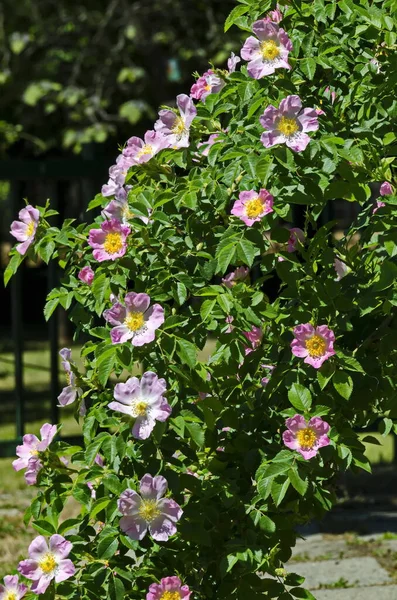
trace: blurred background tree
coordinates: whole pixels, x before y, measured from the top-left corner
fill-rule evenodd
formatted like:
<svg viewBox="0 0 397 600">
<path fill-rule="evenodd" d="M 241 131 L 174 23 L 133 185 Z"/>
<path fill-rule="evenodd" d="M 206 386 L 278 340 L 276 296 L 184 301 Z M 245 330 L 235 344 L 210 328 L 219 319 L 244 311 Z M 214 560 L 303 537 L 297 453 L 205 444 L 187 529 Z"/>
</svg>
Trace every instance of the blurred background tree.
<svg viewBox="0 0 397 600">
<path fill-rule="evenodd" d="M 100 144 L 114 154 L 115 142 L 122 143 L 131 135 L 142 133 L 152 123 L 160 104 L 172 101 L 177 93 L 188 92 L 193 81 L 192 72 L 206 69 L 209 59 L 217 66 L 224 66 L 230 51 L 239 49 L 238 32 L 226 39 L 222 34 L 225 17 L 235 5 L 234 0 L 71 0 L 66 1 L 52 0 L 3 0 L 0 6 L 0 152 L 15 156 L 71 151 L 78 153 L 88 144 Z"/>
</svg>

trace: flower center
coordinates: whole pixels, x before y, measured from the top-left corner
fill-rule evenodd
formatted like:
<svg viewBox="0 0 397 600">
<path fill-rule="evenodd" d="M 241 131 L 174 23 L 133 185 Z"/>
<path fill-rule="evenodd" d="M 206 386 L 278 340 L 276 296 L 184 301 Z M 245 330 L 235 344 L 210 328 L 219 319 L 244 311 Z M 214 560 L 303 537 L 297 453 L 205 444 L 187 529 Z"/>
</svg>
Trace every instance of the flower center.
<svg viewBox="0 0 397 600">
<path fill-rule="evenodd" d="M 153 154 L 153 148 L 152 146 L 148 144 L 144 144 L 140 151 L 138 152 L 137 157 L 139 158 L 143 156 L 143 155 L 152 154 Z"/>
<path fill-rule="evenodd" d="M 283 116 L 280 120 L 278 125 L 278 129 L 284 136 L 289 137 L 293 135 L 299 131 L 299 127 L 297 123 L 296 119 L 285 117 Z"/>
<path fill-rule="evenodd" d="M 326 343 L 324 339 L 320 336 L 316 334 L 306 341 L 305 344 L 306 348 L 311 356 L 317 358 L 323 356 L 325 352 L 326 347 Z"/>
<path fill-rule="evenodd" d="M 162 513 L 157 506 L 157 500 L 143 500 L 141 505 L 139 509 L 139 514 L 146 522 L 150 523 Z"/>
<path fill-rule="evenodd" d="M 106 237 L 104 244 L 104 250 L 109 254 L 114 254 L 118 252 L 122 249 L 123 245 L 123 241 L 121 233 L 109 233 Z"/>
<path fill-rule="evenodd" d="M 245 208 L 246 214 L 249 218 L 255 218 L 262 214 L 264 208 L 262 203 L 260 199 L 256 198 L 257 199 L 250 200 L 245 204 Z"/>
<path fill-rule="evenodd" d="M 147 415 L 147 409 L 148 403 L 143 400 L 139 400 L 133 407 L 133 411 L 132 409 L 133 415 L 134 417 L 143 416 Z"/>
<path fill-rule="evenodd" d="M 35 225 L 34 221 L 30 221 L 27 227 L 26 235 L 29 237 L 33 235 L 35 230 Z"/>
<path fill-rule="evenodd" d="M 279 48 L 274 40 L 266 40 L 261 43 L 260 48 L 263 59 L 272 61 L 273 60 L 279 56 L 280 52 Z"/>
<path fill-rule="evenodd" d="M 127 220 L 133 218 L 134 216 L 134 214 L 130 209 L 127 203 L 124 205 L 121 211 L 122 215 L 123 218 Z"/>
<path fill-rule="evenodd" d="M 317 439 L 316 433 L 310 428 L 306 428 L 299 430 L 296 435 L 297 440 L 301 448 L 302 447 L 309 448 L 309 449 L 313 447 Z"/>
<path fill-rule="evenodd" d="M 181 596 L 179 592 L 177 591 L 165 591 L 160 598 L 160 600 L 180 600 L 181 598 Z"/>
<path fill-rule="evenodd" d="M 39 562 L 38 564 L 40 568 L 44 573 L 48 574 L 53 572 L 57 566 L 57 563 L 55 557 L 52 553 L 47 553 Z"/>
<path fill-rule="evenodd" d="M 17 598 L 17 597 L 15 593 L 10 591 L 5 595 L 4 600 L 16 600 Z"/>
<path fill-rule="evenodd" d="M 144 314 L 141 312 L 129 312 L 126 317 L 124 321 L 124 324 L 132 331 L 136 331 L 140 329 L 141 329 L 144 324 Z"/>
<path fill-rule="evenodd" d="M 176 117 L 174 124 L 174 125 L 171 130 L 175 135 L 179 135 L 180 136 L 186 131 L 185 124 L 182 118 L 180 117 Z"/>
</svg>

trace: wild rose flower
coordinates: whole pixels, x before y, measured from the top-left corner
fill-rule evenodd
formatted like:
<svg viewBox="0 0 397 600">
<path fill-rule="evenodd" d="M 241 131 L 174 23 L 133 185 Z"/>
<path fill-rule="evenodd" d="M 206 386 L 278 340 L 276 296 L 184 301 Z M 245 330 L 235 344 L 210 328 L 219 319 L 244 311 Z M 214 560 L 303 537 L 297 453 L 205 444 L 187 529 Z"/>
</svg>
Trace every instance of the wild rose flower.
<svg viewBox="0 0 397 600">
<path fill-rule="evenodd" d="M 106 197 L 118 194 L 124 185 L 129 168 L 134 164 L 132 160 L 120 153 L 116 160 L 116 164 L 111 166 L 109 170 L 109 179 L 107 184 L 103 185 L 101 191 L 102 195 Z"/>
<path fill-rule="evenodd" d="M 302 104 L 298 95 L 291 95 L 282 100 L 278 108 L 271 105 L 266 108 L 260 119 L 261 124 L 266 130 L 261 137 L 261 141 L 267 149 L 277 144 L 284 143 L 294 151 L 299 152 L 304 150 L 310 141 L 310 138 L 306 132 L 317 130 L 319 126 L 318 121 L 318 114 L 314 108 L 306 108 L 302 110 Z"/>
<path fill-rule="evenodd" d="M 231 73 L 235 72 L 237 65 L 237 64 L 241 62 L 241 59 L 239 55 L 235 55 L 232 51 L 231 55 L 228 60 L 227 63 L 229 73 Z"/>
<path fill-rule="evenodd" d="M 118 219 L 111 219 L 100 224 L 100 229 L 90 229 L 88 244 L 94 249 L 93 254 L 94 258 L 100 262 L 107 260 L 115 260 L 121 257 L 126 253 L 127 247 L 127 238 L 131 231 L 130 227 L 122 224 Z"/>
<path fill-rule="evenodd" d="M 249 347 L 244 347 L 245 355 L 249 354 L 255 350 L 260 346 L 263 336 L 263 330 L 259 327 L 253 326 L 251 330 L 247 332 L 243 332 L 243 334 L 246 338 L 251 344 L 251 348 Z"/>
<path fill-rule="evenodd" d="M 335 258 L 334 262 L 334 266 L 337 276 L 336 280 L 339 281 L 351 270 L 343 261 L 337 258 Z"/>
<path fill-rule="evenodd" d="M 248 277 L 249 273 L 249 269 L 245 267 L 240 266 L 230 273 L 223 278 L 222 277 L 222 282 L 227 288 L 231 288 L 235 286 L 239 281 L 244 281 Z"/>
<path fill-rule="evenodd" d="M 148 162 L 154 156 L 163 149 L 167 147 L 167 140 L 159 131 L 151 130 L 144 133 L 144 139 L 133 136 L 127 141 L 127 145 L 123 150 L 122 154 L 133 162 L 133 164 L 140 164 Z"/>
<path fill-rule="evenodd" d="M 245 60 L 249 61 L 248 66 L 248 74 L 255 79 L 259 79 L 267 75 L 273 74 L 277 68 L 281 68 L 292 69 L 288 62 L 288 55 L 292 48 L 292 44 L 286 32 L 275 23 L 269 21 L 259 20 L 254 23 L 252 28 L 254 33 L 257 37 L 250 36 L 246 41 L 241 51 L 241 57 Z"/>
<path fill-rule="evenodd" d="M 231 214 L 239 217 L 247 226 L 251 226 L 256 222 L 261 220 L 264 216 L 273 212 L 273 196 L 265 189 L 261 189 L 258 194 L 255 190 L 243 191 L 239 193 L 239 199 L 235 202 L 231 211 Z"/>
<path fill-rule="evenodd" d="M 109 403 L 108 407 L 113 410 L 126 414 L 136 420 L 132 430 L 133 437 L 143 440 L 148 438 L 153 430 L 156 421 L 164 422 L 170 415 L 172 410 L 166 399 L 163 395 L 166 392 L 167 386 L 165 379 L 159 379 L 154 372 L 148 371 L 142 375 L 141 381 L 136 377 L 129 378 L 126 383 L 120 383 L 115 386 L 114 393 L 114 398 L 118 401 Z"/>
<path fill-rule="evenodd" d="M 295 327 L 293 331 L 295 338 L 291 343 L 291 347 L 292 353 L 296 356 L 305 358 L 304 362 L 312 366 L 317 369 L 320 368 L 323 362 L 335 354 L 333 346 L 335 339 L 334 332 L 325 325 L 322 325 L 315 328 L 309 322 Z"/>
<path fill-rule="evenodd" d="M 297 451 L 307 460 L 313 458 L 318 452 L 320 448 L 330 444 L 330 440 L 327 435 L 330 428 L 329 424 L 318 417 L 313 417 L 307 423 L 303 416 L 296 414 L 295 416 L 286 420 L 285 424 L 288 429 L 283 434 L 283 440 L 285 445 L 289 448 Z"/>
<path fill-rule="evenodd" d="M 136 217 L 142 220 L 145 224 L 149 224 L 149 217 L 145 217 L 140 215 L 135 215 L 130 209 L 128 201 L 128 192 L 131 186 L 126 186 L 118 192 L 113 200 L 102 210 L 101 215 L 107 219 L 115 219 L 122 222 L 125 226 L 132 218 Z M 148 214 L 150 215 L 151 211 L 149 209 Z"/>
<path fill-rule="evenodd" d="M 71 404 L 75 402 L 76 398 L 82 395 L 83 391 L 78 385 L 77 381 L 76 376 L 73 372 L 71 366 L 71 349 L 64 348 L 59 351 L 60 356 L 63 360 L 61 363 L 64 369 L 66 374 L 67 386 L 63 388 L 58 398 L 59 404 L 61 406 L 66 406 Z"/>
<path fill-rule="evenodd" d="M 290 228 L 290 235 L 289 239 L 287 243 L 287 253 L 291 253 L 295 252 L 299 244 L 303 244 L 305 240 L 305 236 L 303 231 L 299 228 Z"/>
<path fill-rule="evenodd" d="M 280 9 L 279 5 L 277 4 L 275 10 L 269 12 L 265 19 L 263 19 L 267 22 L 270 21 L 275 23 L 279 23 L 282 20 L 283 16 Z"/>
<path fill-rule="evenodd" d="M 203 142 L 199 142 L 197 145 L 198 148 L 200 148 L 204 145 L 204 149 L 201 153 L 202 156 L 208 156 L 210 149 L 215 143 L 219 143 L 223 141 L 224 140 L 220 139 L 219 140 L 220 134 L 216 133 L 210 135 L 207 141 Z"/>
<path fill-rule="evenodd" d="M 35 209 L 31 205 L 27 205 L 26 207 L 19 211 L 19 221 L 13 221 L 11 225 L 10 234 L 18 240 L 16 241 L 23 242 L 16 246 L 17 252 L 23 256 L 27 251 L 34 240 L 40 216 L 39 210 Z"/>
<path fill-rule="evenodd" d="M 91 286 L 95 275 L 93 269 L 89 266 L 85 266 L 79 271 L 78 275 L 78 279 L 90 286 Z"/>
<path fill-rule="evenodd" d="M 19 579 L 17 575 L 10 575 L 3 578 L 4 585 L 0 584 L 0 600 L 20 600 L 25 594 L 28 589 L 26 585 L 19 583 Z"/>
<path fill-rule="evenodd" d="M 28 469 L 25 473 L 25 479 L 28 485 L 34 485 L 37 480 L 37 475 L 42 467 L 42 464 L 39 457 L 41 452 L 44 452 L 49 446 L 56 434 L 58 426 L 47 423 L 40 428 L 41 441 L 34 434 L 28 434 L 24 435 L 22 445 L 17 446 L 16 453 L 19 458 L 13 461 L 12 465 L 15 471 L 18 471 L 22 469 Z"/>
<path fill-rule="evenodd" d="M 189 147 L 189 132 L 191 124 L 197 113 L 197 110 L 191 98 L 185 94 L 181 94 L 177 96 L 177 104 L 179 111 L 179 117 L 174 111 L 167 109 L 159 110 L 159 118 L 154 125 L 155 130 L 165 135 L 168 146 L 175 149 Z"/>
<path fill-rule="evenodd" d="M 381 184 L 380 189 L 379 193 L 382 196 L 392 195 L 393 193 L 393 189 L 390 183 L 386 181 L 385 181 Z"/>
<path fill-rule="evenodd" d="M 234 327 L 232 324 L 234 320 L 234 317 L 230 315 L 228 315 L 225 320 L 228 325 L 228 326 L 225 331 L 225 333 L 230 333 L 233 331 Z"/>
<path fill-rule="evenodd" d="M 43 594 L 47 589 L 52 579 L 59 583 L 71 577 L 75 574 L 75 567 L 70 559 L 66 558 L 72 549 L 72 543 L 68 541 L 61 535 L 55 534 L 49 538 L 49 545 L 43 536 L 36 537 L 31 543 L 28 550 L 30 558 L 19 563 L 18 570 L 25 577 L 33 581 L 31 591 L 37 594 Z"/>
<path fill-rule="evenodd" d="M 190 95 L 193 99 L 204 101 L 207 96 L 212 93 L 217 93 L 225 86 L 225 82 L 210 69 L 207 71 L 200 77 L 197 80 L 191 87 Z"/>
<path fill-rule="evenodd" d="M 148 531 L 155 541 L 167 541 L 169 537 L 175 534 L 177 530 L 175 524 L 181 517 L 183 512 L 179 505 L 173 500 L 168 498 L 163 498 L 168 486 L 166 479 L 161 476 L 157 476 L 153 477 L 149 474 L 145 474 L 140 482 L 140 495 L 132 489 L 127 489 L 122 493 L 118 502 L 118 508 L 123 516 L 120 520 L 120 529 L 132 539 L 141 541 Z"/>
<path fill-rule="evenodd" d="M 114 326 L 110 333 L 112 344 L 123 343 L 131 339 L 132 346 L 140 346 L 152 342 L 155 338 L 155 330 L 164 323 L 164 310 L 158 303 L 150 307 L 150 297 L 144 293 L 140 293 L 130 292 L 125 296 L 124 305 L 119 301 L 115 302 L 111 308 L 104 311 L 103 316 L 107 322 Z"/>
<path fill-rule="evenodd" d="M 151 584 L 148 592 L 146 596 L 146 600 L 189 600 L 191 593 L 187 585 L 183 585 L 180 579 L 176 576 L 172 576 L 168 577 L 162 578 L 159 584 L 155 583 Z"/>
</svg>

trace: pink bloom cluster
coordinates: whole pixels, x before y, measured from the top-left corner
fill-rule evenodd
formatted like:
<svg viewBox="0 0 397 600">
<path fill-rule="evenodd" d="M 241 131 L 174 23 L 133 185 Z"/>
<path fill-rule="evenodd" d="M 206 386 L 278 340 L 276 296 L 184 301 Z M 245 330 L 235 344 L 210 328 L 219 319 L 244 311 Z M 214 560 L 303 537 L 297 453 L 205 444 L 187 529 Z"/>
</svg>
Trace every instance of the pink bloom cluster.
<svg viewBox="0 0 397 600">
<path fill-rule="evenodd" d="M 93 254 L 94 258 L 100 262 L 107 260 L 115 260 L 123 256 L 127 249 L 127 239 L 131 231 L 130 227 L 122 224 L 118 219 L 111 219 L 100 224 L 100 229 L 90 229 L 88 244 L 94 249 Z"/>
<path fill-rule="evenodd" d="M 219 76 L 215 74 L 211 69 L 207 71 L 200 77 L 197 80 L 191 87 L 190 95 L 193 99 L 204 101 L 207 96 L 212 93 L 217 93 L 224 87 L 225 83 Z"/>
<path fill-rule="evenodd" d="M 119 383 L 115 386 L 114 395 L 116 402 L 112 402 L 108 405 L 111 409 L 125 414 L 135 419 L 132 434 L 136 439 L 147 439 L 150 435 L 155 425 L 156 421 L 164 422 L 170 415 L 172 411 L 171 407 L 163 395 L 166 391 L 167 386 L 165 379 L 159 379 L 154 372 L 148 371 L 142 375 L 141 381 L 136 377 L 129 378 L 126 383 Z"/>
<path fill-rule="evenodd" d="M 293 331 L 295 337 L 291 344 L 291 349 L 293 354 L 298 357 L 305 358 L 304 362 L 312 366 L 317 369 L 329 358 L 335 354 L 333 346 L 335 339 L 334 332 L 325 325 L 315 327 L 309 323 L 305 323 L 295 327 Z"/>
<path fill-rule="evenodd" d="M 241 51 L 241 57 L 248 62 L 248 74 L 255 79 L 259 79 L 267 75 L 273 74 L 277 68 L 281 68 L 292 69 L 287 60 L 289 53 L 292 49 L 292 44 L 287 34 L 277 23 L 263 19 L 255 22 L 252 28 L 256 37 L 250 36 L 246 41 Z"/>
<path fill-rule="evenodd" d="M 111 308 L 104 311 L 103 315 L 106 321 L 114 326 L 110 332 L 111 338 L 113 344 L 123 343 L 131 339 L 132 346 L 140 346 L 152 342 L 155 338 L 155 330 L 164 323 L 164 310 L 158 303 L 150 307 L 150 297 L 144 293 L 139 293 L 131 292 L 126 294 L 123 305 L 117 298 Z"/>
<path fill-rule="evenodd" d="M 150 585 L 149 590 L 146 596 L 146 600 L 189 600 L 191 593 L 187 585 L 183 585 L 178 576 L 171 576 L 170 577 L 162 578 L 159 584 L 154 583 Z"/>
<path fill-rule="evenodd" d="M 44 594 L 53 578 L 57 584 L 71 577 L 75 574 L 75 567 L 70 559 L 67 558 L 72 549 L 72 543 L 68 541 L 60 535 L 55 534 L 50 537 L 48 545 L 46 539 L 42 536 L 36 537 L 31 543 L 28 550 L 30 558 L 19 563 L 18 570 L 25 577 L 34 581 L 30 589 L 37 594 Z"/>
<path fill-rule="evenodd" d="M 167 147 L 176 149 L 181 148 L 185 148 L 189 146 L 189 132 L 191 124 L 197 114 L 197 110 L 191 98 L 185 94 L 181 94 L 176 97 L 179 114 L 169 109 L 164 109 L 159 111 L 159 117 L 154 126 L 156 131 L 161 133 L 166 139 Z"/>
<path fill-rule="evenodd" d="M 255 190 L 243 191 L 239 193 L 239 199 L 235 202 L 231 211 L 231 214 L 239 217 L 247 226 L 251 226 L 256 222 L 261 220 L 264 216 L 273 212 L 273 196 L 265 189 L 261 189 L 258 194 Z"/>
<path fill-rule="evenodd" d="M 166 479 L 161 476 L 152 477 L 150 474 L 145 474 L 140 482 L 140 495 L 132 489 L 125 490 L 121 495 L 118 501 L 118 506 L 119 510 L 123 516 L 120 520 L 120 526 L 123 532 L 131 538 L 135 540 L 142 540 L 146 534 L 148 530 L 155 541 L 167 541 L 169 537 L 176 533 L 176 528 L 175 524 L 179 521 L 183 513 L 182 509 L 174 500 L 167 498 L 163 498 L 167 490 L 168 485 Z"/>
<path fill-rule="evenodd" d="M 285 445 L 289 448 L 297 451 L 307 460 L 313 458 L 318 452 L 320 448 L 330 444 L 330 440 L 327 434 L 330 428 L 329 424 L 318 417 L 313 417 L 307 422 L 303 416 L 296 414 L 295 416 L 286 420 L 286 425 L 287 429 L 283 434 L 283 440 Z"/>
<path fill-rule="evenodd" d="M 306 108 L 302 109 L 302 104 L 298 95 L 290 95 L 281 101 L 278 109 L 272 105 L 268 106 L 260 118 L 260 122 L 266 131 L 261 135 L 261 141 L 267 149 L 277 144 L 284 143 L 294 151 L 299 152 L 304 151 L 311 139 L 306 132 L 315 131 L 319 128 L 318 119 L 318 114 L 314 108 Z"/>
<path fill-rule="evenodd" d="M 24 435 L 22 445 L 17 446 L 16 453 L 19 458 L 13 461 L 13 467 L 15 471 L 26 469 L 25 476 L 26 483 L 29 485 L 34 485 L 37 480 L 37 476 L 43 465 L 40 459 L 40 454 L 48 448 L 56 434 L 58 426 L 47 423 L 40 428 L 41 441 L 34 434 L 28 434 Z"/>
<path fill-rule="evenodd" d="M 16 246 L 16 249 L 23 257 L 34 240 L 40 216 L 39 211 L 28 204 L 26 207 L 19 211 L 19 217 L 20 221 L 13 221 L 11 225 L 10 234 L 18 240 L 16 241 L 23 242 Z"/>
</svg>

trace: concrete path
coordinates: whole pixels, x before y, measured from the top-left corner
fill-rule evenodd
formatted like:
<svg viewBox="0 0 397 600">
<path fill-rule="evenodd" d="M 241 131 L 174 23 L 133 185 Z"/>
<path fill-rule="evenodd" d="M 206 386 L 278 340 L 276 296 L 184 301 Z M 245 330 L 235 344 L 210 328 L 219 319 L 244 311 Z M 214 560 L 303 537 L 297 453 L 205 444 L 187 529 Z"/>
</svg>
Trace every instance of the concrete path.
<svg viewBox="0 0 397 600">
<path fill-rule="evenodd" d="M 387 539 L 393 536 L 383 534 L 358 536 L 353 534 L 331 535 L 316 533 L 297 542 L 291 559 L 286 566 L 288 572 L 293 572 L 303 576 L 306 580 L 302 587 L 310 589 L 316 600 L 397 600 L 397 539 Z"/>
</svg>

